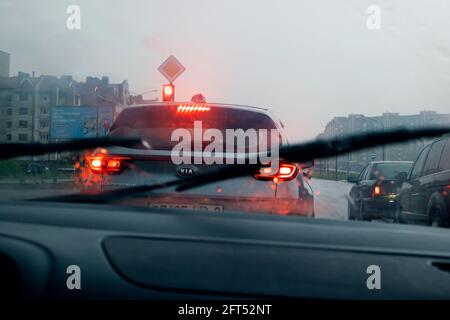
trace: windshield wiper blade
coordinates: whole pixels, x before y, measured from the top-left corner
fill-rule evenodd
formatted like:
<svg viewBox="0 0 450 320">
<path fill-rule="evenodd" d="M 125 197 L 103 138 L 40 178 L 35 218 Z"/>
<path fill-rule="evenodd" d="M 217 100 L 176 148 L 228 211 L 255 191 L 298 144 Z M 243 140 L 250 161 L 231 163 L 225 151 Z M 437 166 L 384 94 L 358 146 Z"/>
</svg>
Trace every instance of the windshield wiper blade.
<svg viewBox="0 0 450 320">
<path fill-rule="evenodd" d="M 297 144 L 280 148 L 279 154 L 282 159 L 289 161 L 300 162 L 340 155 L 360 150 L 379 146 L 404 142 L 415 139 L 430 138 L 441 136 L 450 132 L 450 126 L 448 127 L 433 127 L 412 129 L 402 128 L 359 134 L 346 135 L 338 138 L 318 140 L 305 143 Z"/>
<path fill-rule="evenodd" d="M 0 144 L 0 159 L 6 159 L 23 156 L 35 156 L 54 152 L 75 151 L 99 147 L 118 146 L 129 147 L 146 144 L 139 138 L 124 138 L 102 137 L 100 138 L 90 138 L 48 143 L 44 144 L 40 143 L 8 143 Z"/>
<path fill-rule="evenodd" d="M 317 140 L 283 147 L 279 149 L 279 157 L 285 161 L 296 162 L 304 162 L 316 159 L 340 155 L 382 145 L 393 144 L 421 138 L 430 138 L 443 135 L 450 132 L 450 127 L 432 127 L 428 128 L 409 129 L 403 128 L 360 134 L 347 135 L 342 137 L 330 139 Z M 238 175 L 255 174 L 258 168 L 235 164 L 231 167 L 221 169 L 216 172 L 201 175 L 194 177 L 190 181 L 186 181 L 175 190 L 179 191 L 183 191 L 206 184 L 227 179 L 228 175 L 233 178 Z M 235 167 L 236 172 L 232 173 Z M 245 167 L 240 169 L 236 167 Z"/>
<path fill-rule="evenodd" d="M 62 195 L 47 197 L 41 197 L 32 199 L 28 199 L 32 201 L 51 201 L 66 202 L 99 204 L 104 203 L 109 203 L 119 199 L 139 194 L 146 193 L 161 189 L 177 186 L 190 185 L 190 183 L 198 181 L 193 177 L 186 177 L 150 185 L 142 185 L 124 188 L 120 189 L 108 190 L 97 193 L 82 193 Z M 215 173 L 201 176 L 203 185 L 209 183 L 208 179 L 214 179 L 215 182 L 219 176 L 219 180 L 224 180 L 244 175 L 249 171 L 254 171 L 261 167 L 258 165 L 249 164 L 251 165 L 241 165 L 237 167 L 233 165 L 227 165 L 227 167 L 215 171 Z"/>
<path fill-rule="evenodd" d="M 72 194 L 62 195 L 47 197 L 41 197 L 28 200 L 35 201 L 50 201 L 63 202 L 86 203 L 96 204 L 107 203 L 113 202 L 115 200 L 119 200 L 120 198 L 124 198 L 138 194 L 143 193 L 147 193 L 158 189 L 162 189 L 181 184 L 183 182 L 181 179 L 177 179 L 163 183 L 148 185 L 135 186 L 127 188 L 103 191 L 98 193 L 90 193 Z"/>
<path fill-rule="evenodd" d="M 319 140 L 287 146 L 280 148 L 280 158 L 287 161 L 296 162 L 301 162 L 353 152 L 372 147 L 403 142 L 415 139 L 430 138 L 450 133 L 450 127 L 433 127 L 431 128 L 407 129 L 403 128 L 345 136 L 339 138 Z M 191 177 L 187 177 L 151 185 L 144 185 L 102 192 L 95 194 L 77 194 L 44 198 L 38 198 L 32 200 L 47 201 L 79 202 L 86 203 L 107 203 L 116 200 L 134 195 L 171 187 L 177 186 L 176 191 L 182 191 L 215 182 L 242 176 L 255 174 L 260 169 L 260 165 L 255 164 L 232 164 L 211 172 Z M 249 158 L 245 161 L 249 163 Z"/>
</svg>

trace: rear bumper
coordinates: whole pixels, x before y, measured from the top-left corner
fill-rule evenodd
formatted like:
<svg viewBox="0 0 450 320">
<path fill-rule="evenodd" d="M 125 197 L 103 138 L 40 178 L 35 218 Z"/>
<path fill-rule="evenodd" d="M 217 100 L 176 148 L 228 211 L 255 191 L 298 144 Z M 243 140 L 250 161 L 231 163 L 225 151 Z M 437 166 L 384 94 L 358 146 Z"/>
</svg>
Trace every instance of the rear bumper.
<svg viewBox="0 0 450 320">
<path fill-rule="evenodd" d="M 369 199 L 364 199 L 363 204 L 364 211 L 363 213 L 366 218 L 385 218 L 394 219 L 397 206 L 397 200 L 393 198 L 385 197 L 379 197 L 381 198 Z"/>
<path fill-rule="evenodd" d="M 312 198 L 300 199 L 281 199 L 250 197 L 232 197 L 188 196 L 182 196 L 178 194 L 165 194 L 167 195 L 147 196 L 139 196 L 118 200 L 117 203 L 122 205 L 141 206 L 150 208 L 173 209 L 183 209 L 199 211 L 230 212 L 267 213 L 281 215 L 290 215 L 313 216 L 314 207 Z"/>
</svg>

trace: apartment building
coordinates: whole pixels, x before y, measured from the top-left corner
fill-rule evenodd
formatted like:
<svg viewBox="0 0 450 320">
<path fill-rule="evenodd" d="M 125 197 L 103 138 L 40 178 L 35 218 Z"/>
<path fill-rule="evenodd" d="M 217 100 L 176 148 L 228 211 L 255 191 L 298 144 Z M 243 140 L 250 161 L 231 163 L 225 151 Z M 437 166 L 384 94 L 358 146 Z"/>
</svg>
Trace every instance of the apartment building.
<svg viewBox="0 0 450 320">
<path fill-rule="evenodd" d="M 318 135 L 318 139 L 338 137 L 349 134 L 360 133 L 404 127 L 413 128 L 417 127 L 450 125 L 450 114 L 440 114 L 434 111 L 422 111 L 418 114 L 408 115 L 401 115 L 398 113 L 384 113 L 380 116 L 368 117 L 362 114 L 351 114 L 346 117 L 335 117 L 328 122 L 323 133 Z M 337 157 L 337 162 L 338 170 L 347 171 L 360 171 L 369 161 L 378 160 L 413 161 L 427 141 L 420 140 L 394 145 L 389 145 L 381 147 L 367 149 L 359 152 L 355 152 L 345 155 Z M 334 169 L 336 166 L 336 158 L 331 158 L 320 162 L 321 166 Z"/>
<path fill-rule="evenodd" d="M 37 77 L 20 71 L 17 76 L 9 77 L 0 77 L 0 143 L 11 142 L 49 142 L 50 120 L 50 114 L 52 106 L 113 106 L 117 113 L 130 103 L 129 89 L 127 81 L 117 84 L 110 84 L 108 77 L 87 77 L 85 82 L 74 81 L 71 76 L 63 76 L 59 77 L 44 75 Z"/>
</svg>

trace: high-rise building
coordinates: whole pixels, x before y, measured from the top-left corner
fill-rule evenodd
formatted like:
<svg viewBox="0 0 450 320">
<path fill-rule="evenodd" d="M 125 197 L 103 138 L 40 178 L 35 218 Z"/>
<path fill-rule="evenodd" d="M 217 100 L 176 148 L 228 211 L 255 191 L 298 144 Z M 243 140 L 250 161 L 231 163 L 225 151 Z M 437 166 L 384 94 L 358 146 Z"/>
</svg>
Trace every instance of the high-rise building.
<svg viewBox="0 0 450 320">
<path fill-rule="evenodd" d="M 326 126 L 324 132 L 318 135 L 317 139 L 331 138 L 349 134 L 360 133 L 404 127 L 412 128 L 417 127 L 450 125 L 450 114 L 439 114 L 434 111 L 423 111 L 418 114 L 412 115 L 401 115 L 398 113 L 384 113 L 380 116 L 368 117 L 361 114 L 351 114 L 347 117 L 336 117 L 329 121 Z M 347 171 L 360 171 L 369 161 L 378 160 L 413 161 L 427 141 L 421 140 L 417 140 L 395 145 L 390 145 L 368 149 L 337 157 L 337 162 L 338 170 Z M 321 165 L 329 169 L 336 167 L 336 158 L 330 158 L 320 162 Z"/>
</svg>

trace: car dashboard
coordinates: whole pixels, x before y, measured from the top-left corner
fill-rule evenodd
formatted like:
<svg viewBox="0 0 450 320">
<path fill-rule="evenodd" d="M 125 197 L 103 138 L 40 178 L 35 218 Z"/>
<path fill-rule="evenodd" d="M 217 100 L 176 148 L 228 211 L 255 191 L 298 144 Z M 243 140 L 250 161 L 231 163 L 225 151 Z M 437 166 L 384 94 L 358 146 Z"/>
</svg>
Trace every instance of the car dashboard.
<svg viewBox="0 0 450 320">
<path fill-rule="evenodd" d="M 101 205 L 30 201 L 0 202 L 0 281 L 7 286 L 2 292 L 7 298 L 48 299 L 252 299 L 269 298 L 348 299 L 450 299 L 450 235 L 447 230 L 422 227 L 360 222 L 323 220 L 310 218 L 278 216 L 265 214 L 196 212 Z M 367 282 L 369 277 L 368 268 L 374 265 L 379 267 L 381 288 L 369 289 Z M 68 288 L 72 265 L 80 270 L 80 288 Z"/>
</svg>

